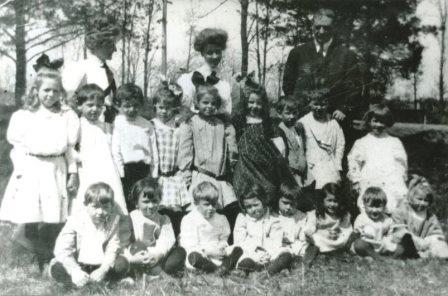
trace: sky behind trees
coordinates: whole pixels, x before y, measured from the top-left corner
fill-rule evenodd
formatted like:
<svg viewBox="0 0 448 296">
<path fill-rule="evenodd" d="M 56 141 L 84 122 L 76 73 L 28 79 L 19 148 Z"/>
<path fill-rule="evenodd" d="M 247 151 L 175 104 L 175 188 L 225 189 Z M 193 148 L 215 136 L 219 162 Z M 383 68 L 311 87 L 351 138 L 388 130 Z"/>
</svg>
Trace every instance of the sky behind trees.
<svg viewBox="0 0 448 296">
<path fill-rule="evenodd" d="M 187 59 L 188 41 L 188 14 L 194 13 L 196 19 L 195 24 L 198 31 L 206 27 L 217 27 L 225 29 L 229 34 L 228 49 L 223 63 L 229 63 L 236 59 L 240 59 L 241 46 L 240 41 L 240 5 L 238 0 L 174 0 L 168 7 L 168 60 L 175 62 L 176 66 L 182 66 Z M 422 97 L 434 96 L 435 87 L 434 82 L 437 75 L 437 61 L 439 56 L 437 39 L 433 36 L 421 36 L 420 41 L 425 47 L 421 67 L 423 74 L 420 81 L 418 93 Z M 52 59 L 64 56 L 67 63 L 82 58 L 81 38 L 62 47 L 47 52 Z M 423 0 L 416 11 L 424 25 L 435 25 L 439 23 L 437 9 L 430 3 L 436 0 Z M 0 74 L 0 88 L 14 90 L 14 66 L 8 59 L 0 58 L 2 70 Z M 394 88 L 391 92 L 392 95 L 398 95 L 402 97 L 409 93 L 409 82 L 401 80 L 397 80 Z M 288 53 L 291 47 L 288 47 L 283 51 L 276 47 L 267 58 L 272 61 L 279 60 Z M 110 64 L 117 69 L 120 67 L 120 55 L 118 51 Z M 249 58 L 249 70 L 255 70 L 256 66 L 253 58 Z M 32 67 L 34 60 L 28 66 L 28 77 L 32 79 L 33 73 Z M 156 23 L 156 33 L 161 34 L 161 25 Z M 156 56 L 157 62 L 161 60 L 159 51 Z M 240 67 L 235 67 L 238 72 Z"/>
</svg>

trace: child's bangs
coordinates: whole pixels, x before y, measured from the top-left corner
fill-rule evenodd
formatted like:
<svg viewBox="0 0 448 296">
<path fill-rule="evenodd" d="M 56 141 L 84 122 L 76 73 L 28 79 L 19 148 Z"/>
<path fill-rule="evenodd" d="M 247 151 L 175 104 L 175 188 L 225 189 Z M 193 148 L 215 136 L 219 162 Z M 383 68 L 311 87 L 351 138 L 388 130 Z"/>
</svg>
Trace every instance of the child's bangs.
<svg viewBox="0 0 448 296">
<path fill-rule="evenodd" d="M 216 203 L 219 197 L 219 192 L 215 185 L 209 182 L 203 182 L 199 184 L 198 184 L 194 190 L 193 191 L 193 197 L 195 202 L 197 203 L 202 200 L 208 201 L 208 202 L 212 203 Z"/>
<path fill-rule="evenodd" d="M 428 197 L 430 203 L 432 203 L 433 199 L 433 192 L 431 188 L 426 186 L 417 186 L 417 187 L 410 189 L 408 193 L 408 198 L 423 197 L 421 196 Z"/>
<path fill-rule="evenodd" d="M 160 200 L 160 195 L 159 197 L 158 190 L 155 188 L 149 187 L 145 187 L 140 194 L 140 196 L 145 198 L 151 201 L 156 201 Z"/>
<path fill-rule="evenodd" d="M 381 188 L 377 187 L 368 187 L 364 193 L 363 198 L 364 204 L 368 206 L 377 207 L 385 206 L 387 202 L 387 197 L 385 193 Z"/>
<path fill-rule="evenodd" d="M 84 205 L 93 204 L 97 204 L 104 205 L 108 203 L 112 203 L 114 198 L 114 193 L 110 186 L 104 183 L 97 183 L 92 185 L 86 190 L 85 196 Z"/>
</svg>

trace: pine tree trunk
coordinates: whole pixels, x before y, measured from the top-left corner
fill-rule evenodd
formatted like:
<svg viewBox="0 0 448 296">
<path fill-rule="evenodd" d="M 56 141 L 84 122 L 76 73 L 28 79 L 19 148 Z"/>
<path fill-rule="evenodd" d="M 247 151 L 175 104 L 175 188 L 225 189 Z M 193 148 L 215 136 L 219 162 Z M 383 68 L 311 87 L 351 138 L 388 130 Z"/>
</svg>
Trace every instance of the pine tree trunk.
<svg viewBox="0 0 448 296">
<path fill-rule="evenodd" d="M 143 59 L 144 65 L 144 84 L 143 91 L 145 99 L 148 95 L 149 77 L 149 53 L 151 49 L 150 38 L 151 27 L 153 14 L 154 4 L 154 0 L 149 1 L 148 12 L 148 21 L 147 28 L 145 36 L 145 44 L 144 61 Z"/>
<path fill-rule="evenodd" d="M 189 46 L 188 50 L 186 66 L 185 68 L 187 73 L 189 72 L 190 65 L 192 53 L 193 37 L 194 29 L 193 25 L 190 26 L 189 35 Z"/>
<path fill-rule="evenodd" d="M 261 82 L 262 80 L 262 69 L 261 64 L 260 45 L 260 39 L 259 20 L 259 7 L 258 2 L 255 3 L 256 9 L 255 8 L 256 26 L 256 30 L 255 34 L 256 42 L 256 57 L 257 63 L 258 77 L 258 81 Z"/>
<path fill-rule="evenodd" d="M 166 76 L 167 74 L 167 1 L 169 0 L 163 0 L 163 8 L 162 27 L 162 74 Z"/>
<path fill-rule="evenodd" d="M 440 49 L 440 53 L 439 74 L 439 83 L 438 87 L 439 91 L 439 102 L 442 103 L 444 102 L 445 86 L 445 77 L 444 72 L 446 57 L 446 44 L 445 46 L 446 38 L 446 24 L 448 11 L 444 13 L 441 13 L 441 28 Z"/>
<path fill-rule="evenodd" d="M 25 10 L 26 0 L 17 0 L 13 2 L 15 14 L 15 38 L 16 60 L 16 73 L 15 77 L 16 81 L 15 86 L 15 105 L 19 107 L 22 103 L 22 98 L 25 93 L 26 89 L 26 67 L 27 63 L 26 58 L 26 43 L 25 39 L 26 35 L 25 30 Z"/>
<path fill-rule="evenodd" d="M 121 84 L 125 84 L 126 74 L 126 36 L 127 36 L 126 32 L 127 22 L 127 18 L 128 2 L 125 0 L 124 3 L 123 11 L 124 19 L 122 25 L 122 50 L 121 63 L 122 67 L 121 72 Z"/>
<path fill-rule="evenodd" d="M 249 48 L 247 32 L 247 24 L 248 10 L 249 0 L 240 0 L 241 2 L 241 26 L 240 30 L 241 36 L 241 42 L 242 56 L 241 69 L 242 75 L 246 75 L 248 71 L 248 56 Z"/>
</svg>

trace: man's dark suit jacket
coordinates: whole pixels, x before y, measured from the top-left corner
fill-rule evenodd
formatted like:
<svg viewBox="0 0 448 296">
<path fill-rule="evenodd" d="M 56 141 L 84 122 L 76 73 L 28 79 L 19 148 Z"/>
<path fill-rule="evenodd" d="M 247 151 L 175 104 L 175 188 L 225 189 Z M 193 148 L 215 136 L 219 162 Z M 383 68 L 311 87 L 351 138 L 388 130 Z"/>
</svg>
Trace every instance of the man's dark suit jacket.
<svg viewBox="0 0 448 296">
<path fill-rule="evenodd" d="M 308 105 L 308 97 L 302 92 L 322 87 L 330 88 L 329 103 L 330 111 L 339 110 L 348 115 L 354 112 L 357 112 L 360 106 L 363 83 L 360 68 L 358 64 L 357 58 L 353 52 L 346 47 L 333 40 L 328 49 L 325 57 L 320 56 L 316 51 L 316 47 L 314 41 L 304 44 L 293 49 L 290 53 L 285 66 L 283 82 L 283 90 L 286 95 L 292 96 L 298 100 L 302 108 Z"/>
</svg>

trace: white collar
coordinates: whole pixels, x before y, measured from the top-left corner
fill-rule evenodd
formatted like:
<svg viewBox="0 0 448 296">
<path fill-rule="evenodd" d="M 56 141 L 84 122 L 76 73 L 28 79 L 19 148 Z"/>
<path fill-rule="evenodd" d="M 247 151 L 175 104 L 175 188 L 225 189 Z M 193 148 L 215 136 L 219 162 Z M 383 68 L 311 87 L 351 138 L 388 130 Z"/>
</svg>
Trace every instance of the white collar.
<svg viewBox="0 0 448 296">
<path fill-rule="evenodd" d="M 206 63 L 200 67 L 197 71 L 201 73 L 204 77 L 204 78 L 209 77 L 213 70 L 214 71 L 218 74 L 219 72 L 220 74 L 220 67 L 219 65 L 213 69 Z"/>
<path fill-rule="evenodd" d="M 106 63 L 107 65 L 108 61 L 104 61 L 100 59 L 95 55 L 91 52 L 89 50 L 89 55 L 88 57 L 89 63 L 93 63 L 99 65 L 97 66 L 101 67 Z"/>
<path fill-rule="evenodd" d="M 325 57 L 331 44 L 333 40 L 333 38 L 329 38 L 331 39 L 323 45 L 323 53 L 324 57 Z M 320 50 L 321 45 L 320 47 L 320 45 L 314 37 L 314 42 L 316 49 L 317 54 Z"/>
</svg>

